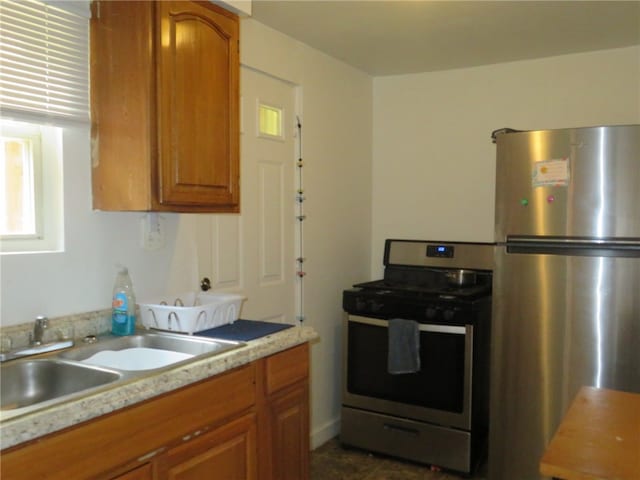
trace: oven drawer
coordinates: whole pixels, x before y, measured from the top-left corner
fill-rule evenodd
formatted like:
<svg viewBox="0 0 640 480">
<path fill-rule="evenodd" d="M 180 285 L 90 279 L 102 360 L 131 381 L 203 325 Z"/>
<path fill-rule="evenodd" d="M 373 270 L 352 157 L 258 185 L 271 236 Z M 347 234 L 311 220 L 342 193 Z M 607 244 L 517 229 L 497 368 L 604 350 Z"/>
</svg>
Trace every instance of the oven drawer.
<svg viewBox="0 0 640 480">
<path fill-rule="evenodd" d="M 342 444 L 382 453 L 405 459 L 467 473 L 471 472 L 472 462 L 472 453 L 471 434 L 467 432 L 361 410 L 342 407 L 342 422 L 340 440 Z"/>
</svg>

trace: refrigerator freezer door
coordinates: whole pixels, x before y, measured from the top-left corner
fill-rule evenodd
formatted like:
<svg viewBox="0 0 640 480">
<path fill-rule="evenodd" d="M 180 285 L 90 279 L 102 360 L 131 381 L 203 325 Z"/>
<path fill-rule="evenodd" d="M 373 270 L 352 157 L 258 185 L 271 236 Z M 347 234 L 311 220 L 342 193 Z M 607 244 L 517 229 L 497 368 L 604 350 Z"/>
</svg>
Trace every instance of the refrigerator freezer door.
<svg viewBox="0 0 640 480">
<path fill-rule="evenodd" d="M 502 247 L 497 247 L 494 277 L 490 409 L 489 478 L 493 480 L 538 479 L 539 460 L 566 410 L 581 386 L 593 386 L 640 393 L 640 258 L 523 254 L 510 254 Z"/>
<path fill-rule="evenodd" d="M 510 133 L 497 135 L 496 218 L 496 242 L 505 242 L 509 236 L 541 236 L 587 238 L 640 238 L 640 125 L 631 125 Z"/>
</svg>

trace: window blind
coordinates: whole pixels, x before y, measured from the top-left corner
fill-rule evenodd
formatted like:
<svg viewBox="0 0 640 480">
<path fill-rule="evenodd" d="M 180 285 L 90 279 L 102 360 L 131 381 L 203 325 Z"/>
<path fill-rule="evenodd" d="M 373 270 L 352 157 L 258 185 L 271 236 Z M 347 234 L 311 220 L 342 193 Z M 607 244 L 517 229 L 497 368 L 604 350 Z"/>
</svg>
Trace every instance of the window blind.
<svg viewBox="0 0 640 480">
<path fill-rule="evenodd" d="M 30 121 L 37 119 L 54 123 L 58 121 L 89 122 L 88 98 L 89 94 L 88 67 L 89 63 L 88 40 L 89 27 L 87 18 L 74 9 L 64 8 L 64 2 L 56 4 L 33 0 L 0 0 L 0 106 L 2 116 Z"/>
</svg>

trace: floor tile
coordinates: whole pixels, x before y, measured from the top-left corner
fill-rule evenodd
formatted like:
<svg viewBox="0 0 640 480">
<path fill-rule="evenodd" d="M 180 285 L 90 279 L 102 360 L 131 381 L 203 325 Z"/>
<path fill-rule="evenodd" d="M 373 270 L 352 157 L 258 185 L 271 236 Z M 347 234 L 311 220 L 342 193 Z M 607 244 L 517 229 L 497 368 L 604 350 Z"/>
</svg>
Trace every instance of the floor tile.
<svg viewBox="0 0 640 480">
<path fill-rule="evenodd" d="M 481 467 L 474 477 L 464 477 L 451 472 L 441 471 L 434 471 L 428 466 L 405 461 L 352 448 L 343 448 L 336 437 L 313 451 L 311 455 L 311 480 L 459 480 L 463 478 L 470 480 L 484 480 L 486 468 Z"/>
</svg>

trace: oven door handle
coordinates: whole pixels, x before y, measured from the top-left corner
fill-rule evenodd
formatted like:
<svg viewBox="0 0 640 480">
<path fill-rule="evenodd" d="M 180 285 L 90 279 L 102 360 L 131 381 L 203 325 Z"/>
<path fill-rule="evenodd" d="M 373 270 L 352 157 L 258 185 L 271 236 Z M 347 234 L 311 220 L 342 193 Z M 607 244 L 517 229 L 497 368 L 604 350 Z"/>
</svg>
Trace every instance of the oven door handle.
<svg viewBox="0 0 640 480">
<path fill-rule="evenodd" d="M 443 333 L 466 334 L 466 328 L 463 326 L 446 325 L 434 324 L 425 324 L 419 323 L 419 330 L 421 331 Z M 353 315 L 349 315 L 347 320 L 364 324 L 388 328 L 388 320 L 384 320 L 375 318 Z"/>
</svg>

